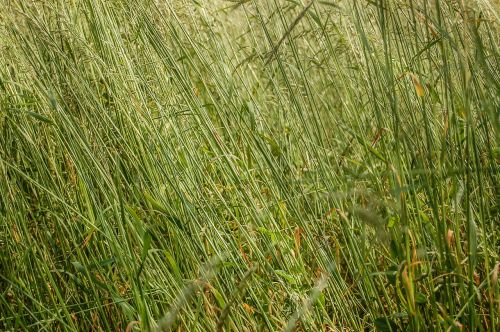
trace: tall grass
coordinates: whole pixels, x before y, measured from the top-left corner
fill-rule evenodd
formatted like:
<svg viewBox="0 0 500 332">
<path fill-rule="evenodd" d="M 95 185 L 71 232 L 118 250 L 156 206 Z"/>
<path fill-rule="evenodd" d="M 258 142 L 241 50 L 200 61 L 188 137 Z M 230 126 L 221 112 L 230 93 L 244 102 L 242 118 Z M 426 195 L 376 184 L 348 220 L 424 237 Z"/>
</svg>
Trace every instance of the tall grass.
<svg viewBox="0 0 500 332">
<path fill-rule="evenodd" d="M 96 331 L 128 330 L 227 331 L 400 331 L 496 331 L 499 325 L 498 134 L 500 86 L 498 7 L 495 1 L 409 0 L 340 1 L 250 0 L 243 1 L 3 0 L 0 9 L 0 330 Z"/>
</svg>

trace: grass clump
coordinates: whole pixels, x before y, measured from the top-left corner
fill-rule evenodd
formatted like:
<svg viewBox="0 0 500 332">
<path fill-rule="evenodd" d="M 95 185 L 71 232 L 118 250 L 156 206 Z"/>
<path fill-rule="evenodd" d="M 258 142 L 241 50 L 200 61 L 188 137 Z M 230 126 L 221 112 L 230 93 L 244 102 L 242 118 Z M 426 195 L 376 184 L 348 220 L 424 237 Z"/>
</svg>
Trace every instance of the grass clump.
<svg viewBox="0 0 500 332">
<path fill-rule="evenodd" d="M 494 1 L 381 1 L 216 1 L 32 0 L 0 3 L 0 272 L 0 330 L 77 330 L 276 331 L 409 330 L 416 331 L 496 331 L 499 324 L 498 160 L 499 58 L 498 7 Z"/>
</svg>

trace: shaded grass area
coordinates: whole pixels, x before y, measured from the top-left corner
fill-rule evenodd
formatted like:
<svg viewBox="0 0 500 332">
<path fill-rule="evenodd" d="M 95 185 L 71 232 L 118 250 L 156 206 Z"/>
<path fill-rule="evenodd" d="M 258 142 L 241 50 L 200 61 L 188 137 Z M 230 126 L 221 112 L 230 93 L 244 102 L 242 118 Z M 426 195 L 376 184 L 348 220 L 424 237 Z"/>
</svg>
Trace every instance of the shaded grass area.
<svg viewBox="0 0 500 332">
<path fill-rule="evenodd" d="M 197 1 L 52 0 L 46 1 L 5 1 L 0 4 L 0 238 L 0 330 L 99 331 L 125 330 L 230 331 L 400 331 L 496 331 L 499 323 L 498 151 L 499 67 L 498 7 L 494 1 L 284 1 Z"/>
</svg>

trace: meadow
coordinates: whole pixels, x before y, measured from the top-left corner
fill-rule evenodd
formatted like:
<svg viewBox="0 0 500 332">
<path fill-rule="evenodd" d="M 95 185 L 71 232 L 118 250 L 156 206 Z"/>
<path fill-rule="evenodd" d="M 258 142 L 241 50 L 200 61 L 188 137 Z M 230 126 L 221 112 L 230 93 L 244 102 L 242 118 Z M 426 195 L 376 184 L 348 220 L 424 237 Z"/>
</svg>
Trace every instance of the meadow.
<svg viewBox="0 0 500 332">
<path fill-rule="evenodd" d="M 492 0 L 92 0 L 0 0 L 0 331 L 17 331 L 497 331 L 500 327 L 499 149 L 500 71 L 499 2 Z"/>
</svg>

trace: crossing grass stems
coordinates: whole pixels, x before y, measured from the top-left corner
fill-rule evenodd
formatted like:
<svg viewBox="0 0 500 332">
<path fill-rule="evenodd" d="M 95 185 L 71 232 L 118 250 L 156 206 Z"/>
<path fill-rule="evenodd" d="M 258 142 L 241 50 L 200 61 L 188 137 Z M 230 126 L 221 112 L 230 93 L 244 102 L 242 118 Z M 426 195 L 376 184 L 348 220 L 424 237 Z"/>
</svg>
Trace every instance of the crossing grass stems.
<svg viewBox="0 0 500 332">
<path fill-rule="evenodd" d="M 498 140 L 498 114 L 500 98 L 498 7 L 494 1 L 409 0 L 337 1 L 217 1 L 32 0 L 0 2 L 0 330 L 101 331 L 276 331 L 402 331 L 496 331 L 499 325 Z"/>
</svg>

